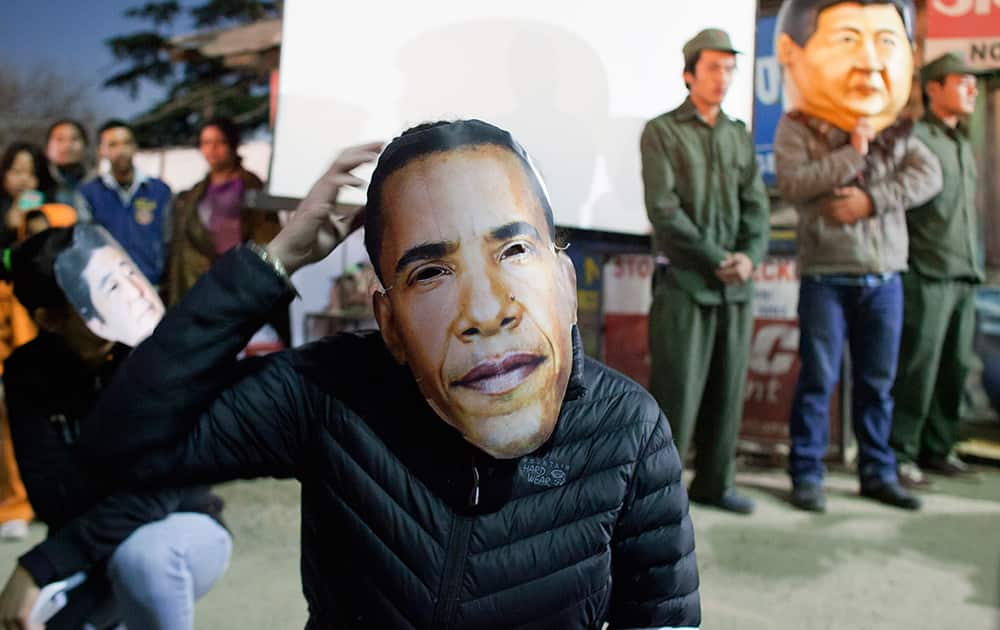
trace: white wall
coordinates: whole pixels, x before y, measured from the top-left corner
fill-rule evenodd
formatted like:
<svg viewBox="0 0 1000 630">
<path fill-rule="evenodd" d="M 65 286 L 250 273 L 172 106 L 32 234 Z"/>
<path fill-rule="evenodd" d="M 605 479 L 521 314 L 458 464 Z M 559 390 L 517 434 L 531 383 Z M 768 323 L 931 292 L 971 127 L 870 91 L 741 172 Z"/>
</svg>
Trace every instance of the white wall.
<svg viewBox="0 0 1000 630">
<path fill-rule="evenodd" d="M 745 52 L 724 109 L 749 123 L 751 117 L 756 3 L 750 0 L 622 0 L 615 2 L 570 2 L 566 0 L 506 0 L 502 2 L 471 2 L 467 0 L 434 0 L 343 4 L 324 0 L 286 0 L 271 193 L 300 198 L 341 147 L 375 139 L 390 139 L 407 126 L 433 119 L 480 118 L 507 128 L 525 145 L 547 180 L 558 224 L 636 233 L 648 232 L 641 191 L 638 139 L 644 121 L 681 104 L 687 93 L 682 78 L 682 44 L 706 26 L 728 29 L 737 48 Z"/>
</svg>

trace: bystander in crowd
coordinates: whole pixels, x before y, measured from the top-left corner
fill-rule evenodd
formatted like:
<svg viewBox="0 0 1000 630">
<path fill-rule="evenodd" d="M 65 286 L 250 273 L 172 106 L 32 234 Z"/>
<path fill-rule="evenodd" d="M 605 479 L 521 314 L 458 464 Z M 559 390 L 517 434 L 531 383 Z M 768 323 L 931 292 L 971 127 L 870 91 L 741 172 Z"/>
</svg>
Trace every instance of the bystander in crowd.
<svg viewBox="0 0 1000 630">
<path fill-rule="evenodd" d="M 216 118 L 204 123 L 199 134 L 199 149 L 208 167 L 206 177 L 193 188 L 178 195 L 175 203 L 172 233 L 172 247 L 166 279 L 167 286 L 166 295 L 168 305 L 176 304 L 220 255 L 242 243 L 253 242 L 263 246 L 275 237 L 281 226 L 277 213 L 245 208 L 243 195 L 248 191 L 261 189 L 263 184 L 259 177 L 243 167 L 238 150 L 241 143 L 241 133 L 237 124 L 228 118 Z M 286 345 L 290 345 L 291 333 L 287 308 L 280 308 L 268 321 Z"/>
<path fill-rule="evenodd" d="M 80 187 L 78 205 L 97 223 L 104 226 L 129 255 L 138 268 L 154 286 L 159 286 L 164 278 L 170 245 L 172 196 L 170 189 L 162 180 L 147 175 L 135 166 L 134 157 L 138 147 L 133 129 L 122 120 L 108 120 L 98 130 L 98 156 L 108 164 L 108 170 L 98 174 Z"/>
<path fill-rule="evenodd" d="M 80 121 L 66 118 L 58 120 L 49 127 L 45 140 L 45 154 L 49 162 L 49 171 L 55 183 L 55 187 L 49 200 L 72 206 L 77 203 L 77 190 L 88 174 L 88 163 L 86 153 L 88 142 L 86 130 Z M 83 215 L 82 220 L 88 219 Z"/>
</svg>

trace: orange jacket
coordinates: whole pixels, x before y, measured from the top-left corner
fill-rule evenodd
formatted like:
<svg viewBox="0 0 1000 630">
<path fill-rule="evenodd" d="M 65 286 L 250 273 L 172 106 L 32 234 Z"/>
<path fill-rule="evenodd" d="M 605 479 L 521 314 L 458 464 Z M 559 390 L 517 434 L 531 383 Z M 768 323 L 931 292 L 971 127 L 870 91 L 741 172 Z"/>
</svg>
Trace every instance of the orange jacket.
<svg viewBox="0 0 1000 630">
<path fill-rule="evenodd" d="M 3 370 L 3 363 L 14 349 L 32 340 L 37 334 L 37 328 L 27 311 L 14 296 L 12 283 L 0 282 L 0 375 Z"/>
<path fill-rule="evenodd" d="M 14 349 L 34 339 L 37 335 L 37 328 L 30 315 L 24 307 L 14 296 L 12 283 L 0 282 L 0 375 L 3 371 L 3 363 Z M 77 216 L 75 211 L 70 205 L 51 203 L 43 204 L 40 208 L 47 217 L 50 227 L 67 227 L 75 224 Z M 23 224 L 19 230 L 19 236 L 23 241 L 25 228 Z"/>
</svg>

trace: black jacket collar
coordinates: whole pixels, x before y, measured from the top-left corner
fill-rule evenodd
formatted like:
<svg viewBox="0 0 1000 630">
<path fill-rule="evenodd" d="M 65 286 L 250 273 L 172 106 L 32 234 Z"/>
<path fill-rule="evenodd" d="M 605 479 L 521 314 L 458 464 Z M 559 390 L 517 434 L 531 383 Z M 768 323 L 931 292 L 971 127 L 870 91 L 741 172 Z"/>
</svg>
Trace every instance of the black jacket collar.
<svg viewBox="0 0 1000 630">
<path fill-rule="evenodd" d="M 521 458 L 502 460 L 494 458 L 465 440 L 458 431 L 440 419 L 423 398 L 408 366 L 396 364 L 377 331 L 361 333 L 340 335 L 320 341 L 299 351 L 300 368 L 306 376 L 343 403 L 371 429 L 395 455 L 408 471 L 420 479 L 430 490 L 460 513 L 479 514 L 497 511 L 510 500 Z M 580 333 L 575 325 L 572 331 L 572 365 L 564 402 L 580 399 L 585 393 L 585 360 Z M 548 450 L 551 439 L 530 456 L 539 457 Z M 345 365 L 343 356 L 357 357 L 353 364 Z"/>
</svg>

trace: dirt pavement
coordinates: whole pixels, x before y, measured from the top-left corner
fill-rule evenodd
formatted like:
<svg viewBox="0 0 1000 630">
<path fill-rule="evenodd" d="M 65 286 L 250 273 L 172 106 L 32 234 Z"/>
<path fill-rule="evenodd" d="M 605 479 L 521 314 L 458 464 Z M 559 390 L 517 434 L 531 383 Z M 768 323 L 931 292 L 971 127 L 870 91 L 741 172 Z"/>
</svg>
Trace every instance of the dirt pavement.
<svg viewBox="0 0 1000 630">
<path fill-rule="evenodd" d="M 968 630 L 1000 630 L 1000 471 L 985 472 L 979 483 L 939 480 L 933 492 L 924 493 L 925 509 L 916 514 L 884 507 L 856 496 L 856 481 L 846 473 L 833 473 L 828 480 L 828 514 L 814 515 L 796 511 L 786 505 L 787 480 L 778 470 L 741 472 L 737 483 L 758 501 L 758 511 L 753 517 L 739 517 L 696 506 L 691 509 L 696 531 L 703 604 L 703 628 L 751 630 L 899 629 L 913 630 L 957 628 Z M 218 488 L 227 501 L 226 519 L 236 535 L 231 569 L 197 606 L 198 627 L 215 630 L 242 630 L 303 628 L 306 616 L 299 575 L 299 489 L 296 482 L 265 480 L 227 484 Z M 44 536 L 44 527 L 33 525 L 29 542 L 0 544 L 0 569 L 9 574 L 17 555 Z"/>
</svg>

